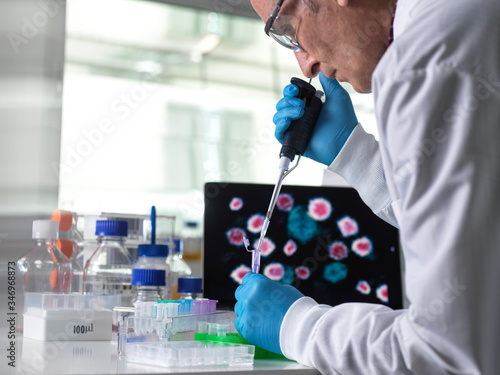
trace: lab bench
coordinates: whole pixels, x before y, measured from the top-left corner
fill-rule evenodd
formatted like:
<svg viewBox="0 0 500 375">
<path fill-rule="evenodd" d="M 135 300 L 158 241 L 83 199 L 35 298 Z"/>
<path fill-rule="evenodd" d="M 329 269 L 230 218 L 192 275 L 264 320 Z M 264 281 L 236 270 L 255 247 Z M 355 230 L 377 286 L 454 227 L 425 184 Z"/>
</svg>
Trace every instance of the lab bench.
<svg viewBox="0 0 500 375">
<path fill-rule="evenodd" d="M 10 361 L 5 354 L 1 356 L 0 373 L 5 375 L 16 374 L 38 374 L 49 375 L 68 374 L 83 375 L 128 374 L 154 374 L 187 373 L 191 375 L 204 373 L 217 374 L 233 374 L 242 375 L 254 373 L 280 375 L 288 374 L 295 375 L 320 375 L 317 370 L 303 366 L 294 361 L 282 359 L 255 359 L 253 365 L 229 366 L 166 368 L 132 363 L 117 355 L 117 342 L 115 337 L 110 341 L 41 341 L 23 338 L 21 332 L 16 332 L 14 355 L 15 369 L 8 365 Z M 8 338 L 9 331 L 3 326 L 0 330 L 0 347 L 3 353 L 9 353 L 10 340 Z"/>
</svg>

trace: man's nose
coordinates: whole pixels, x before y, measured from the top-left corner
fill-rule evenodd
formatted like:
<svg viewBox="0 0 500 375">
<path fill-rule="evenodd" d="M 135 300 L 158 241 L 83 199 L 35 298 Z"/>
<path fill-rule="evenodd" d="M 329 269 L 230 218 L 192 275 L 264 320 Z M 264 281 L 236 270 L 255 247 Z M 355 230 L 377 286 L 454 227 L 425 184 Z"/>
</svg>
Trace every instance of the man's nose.
<svg viewBox="0 0 500 375">
<path fill-rule="evenodd" d="M 302 72 L 305 77 L 310 78 L 315 77 L 320 71 L 320 65 L 321 65 L 319 61 L 315 59 L 306 52 L 302 51 L 295 51 L 295 56 L 298 62 L 300 68 Z"/>
</svg>

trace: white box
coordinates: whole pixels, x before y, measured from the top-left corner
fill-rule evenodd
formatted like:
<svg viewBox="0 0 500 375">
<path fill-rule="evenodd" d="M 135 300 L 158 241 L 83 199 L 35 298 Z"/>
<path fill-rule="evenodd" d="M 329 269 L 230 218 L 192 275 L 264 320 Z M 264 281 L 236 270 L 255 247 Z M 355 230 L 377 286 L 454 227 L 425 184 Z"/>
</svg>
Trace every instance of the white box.
<svg viewBox="0 0 500 375">
<path fill-rule="evenodd" d="M 112 328 L 113 318 L 112 307 L 121 305 L 121 295 L 95 295 L 26 293 L 25 298 L 23 332 L 24 338 L 46 341 L 85 341 L 110 340 L 112 336 Z"/>
</svg>

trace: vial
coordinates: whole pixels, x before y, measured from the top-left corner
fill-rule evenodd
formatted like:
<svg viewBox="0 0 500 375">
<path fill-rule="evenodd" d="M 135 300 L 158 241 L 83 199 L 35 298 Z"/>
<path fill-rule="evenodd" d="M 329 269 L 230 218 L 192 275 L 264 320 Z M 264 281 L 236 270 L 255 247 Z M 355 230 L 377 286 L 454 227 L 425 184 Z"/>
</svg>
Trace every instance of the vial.
<svg viewBox="0 0 500 375">
<path fill-rule="evenodd" d="M 202 297 L 202 279 L 195 277 L 179 277 L 178 282 L 178 291 L 180 294 L 180 299 L 194 299 Z"/>
<path fill-rule="evenodd" d="M 137 254 L 138 256 L 133 268 L 150 269 L 159 269 L 165 271 L 165 280 L 161 299 L 166 300 L 170 300 L 172 297 L 170 282 L 171 282 L 171 277 L 170 268 L 166 261 L 169 251 L 168 245 L 158 244 L 138 244 Z"/>
<path fill-rule="evenodd" d="M 132 304 L 139 302 L 153 302 L 162 300 L 163 290 L 165 283 L 165 270 L 155 269 L 150 269 L 134 268 L 132 271 L 132 283 L 133 293 Z"/>
</svg>

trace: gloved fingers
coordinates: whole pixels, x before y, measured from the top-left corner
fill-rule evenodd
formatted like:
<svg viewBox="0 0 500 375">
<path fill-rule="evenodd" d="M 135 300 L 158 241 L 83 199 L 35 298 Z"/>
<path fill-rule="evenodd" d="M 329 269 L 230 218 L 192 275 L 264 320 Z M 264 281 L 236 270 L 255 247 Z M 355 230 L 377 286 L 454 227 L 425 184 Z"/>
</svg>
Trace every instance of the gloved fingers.
<svg viewBox="0 0 500 375">
<path fill-rule="evenodd" d="M 235 297 L 238 302 L 245 294 L 245 291 L 248 287 L 248 285 L 243 283 L 236 289 L 235 293 Z"/>
<path fill-rule="evenodd" d="M 239 301 L 235 304 L 234 309 L 234 311 L 237 317 L 243 316 L 242 315 L 245 309 L 244 308 L 244 303 L 243 303 Z"/>
<path fill-rule="evenodd" d="M 284 87 L 283 91 L 283 95 L 286 97 L 296 97 L 299 92 L 299 91 L 298 87 L 292 84 L 288 84 L 288 85 Z"/>
<path fill-rule="evenodd" d="M 275 138 L 281 143 L 283 143 L 284 135 L 290 124 L 291 120 L 288 118 L 282 118 L 277 124 L 276 122 L 275 134 Z"/>
<path fill-rule="evenodd" d="M 335 91 L 342 87 L 339 82 L 335 79 L 331 79 L 327 77 L 322 73 L 319 73 L 319 79 L 325 93 L 326 97 L 335 93 Z"/>
<path fill-rule="evenodd" d="M 259 280 L 260 279 L 268 280 L 269 279 L 265 276 L 261 274 L 252 272 L 247 272 L 244 276 L 242 280 L 242 285 L 245 285 L 251 282 L 255 279 Z"/>
<path fill-rule="evenodd" d="M 237 301 L 240 301 L 245 294 L 245 292 L 248 287 L 248 285 L 241 284 L 236 290 L 235 293 L 235 297 Z"/>
<path fill-rule="evenodd" d="M 304 110 L 303 108 L 293 107 L 288 107 L 286 108 L 281 110 L 275 113 L 273 117 L 273 122 L 277 125 L 284 120 L 285 121 L 289 124 L 291 121 L 299 118 L 304 114 Z"/>
<path fill-rule="evenodd" d="M 302 100 L 295 97 L 285 97 L 281 99 L 277 102 L 276 109 L 278 111 L 289 107 L 293 108 L 297 107 L 300 108 L 304 108 L 306 103 Z"/>
<path fill-rule="evenodd" d="M 242 284 L 238 286 L 235 292 L 235 297 L 238 302 L 244 295 L 245 295 L 246 291 L 249 287 L 249 281 L 251 281 L 252 277 L 252 275 L 258 275 L 252 272 L 247 272 L 249 273 L 246 273 L 242 280 Z"/>
</svg>

